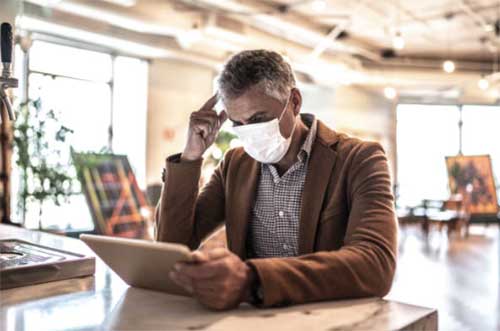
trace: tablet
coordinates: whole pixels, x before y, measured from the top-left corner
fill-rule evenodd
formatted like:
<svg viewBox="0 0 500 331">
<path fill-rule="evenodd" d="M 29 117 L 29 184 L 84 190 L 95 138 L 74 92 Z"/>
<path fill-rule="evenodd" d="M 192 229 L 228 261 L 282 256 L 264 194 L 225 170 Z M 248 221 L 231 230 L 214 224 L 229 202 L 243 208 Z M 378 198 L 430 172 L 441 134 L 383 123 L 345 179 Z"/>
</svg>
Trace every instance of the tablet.
<svg viewBox="0 0 500 331">
<path fill-rule="evenodd" d="M 190 261 L 191 257 L 190 251 L 188 247 L 180 244 L 167 243 L 133 239 L 94 235 L 83 234 L 79 237 L 85 243 L 116 273 L 130 286 L 167 292 L 171 294 L 190 296 L 190 294 L 181 287 L 177 285 L 170 279 L 169 274 L 176 262 Z"/>
</svg>

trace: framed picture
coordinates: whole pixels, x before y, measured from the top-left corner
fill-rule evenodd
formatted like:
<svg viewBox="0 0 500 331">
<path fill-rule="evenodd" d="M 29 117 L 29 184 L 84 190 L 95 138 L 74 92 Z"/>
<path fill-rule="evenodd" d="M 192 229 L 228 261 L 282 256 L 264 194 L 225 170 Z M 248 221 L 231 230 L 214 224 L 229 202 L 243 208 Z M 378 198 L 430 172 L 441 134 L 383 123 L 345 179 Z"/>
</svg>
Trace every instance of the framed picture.
<svg viewBox="0 0 500 331">
<path fill-rule="evenodd" d="M 496 188 L 492 168 L 491 160 L 489 155 L 474 155 L 472 156 L 452 156 L 446 157 L 446 161 L 448 176 L 450 190 L 452 194 L 460 194 L 468 199 L 469 211 L 472 214 L 498 214 L 498 205 Z"/>
<path fill-rule="evenodd" d="M 80 182 L 92 215 L 96 232 L 106 235 L 148 239 L 148 230 L 149 220 L 144 216 L 149 210 L 149 205 L 144 194 L 138 186 L 136 179 L 126 155 L 83 153 L 77 153 L 73 151 L 72 156 L 77 172 L 78 178 Z"/>
</svg>

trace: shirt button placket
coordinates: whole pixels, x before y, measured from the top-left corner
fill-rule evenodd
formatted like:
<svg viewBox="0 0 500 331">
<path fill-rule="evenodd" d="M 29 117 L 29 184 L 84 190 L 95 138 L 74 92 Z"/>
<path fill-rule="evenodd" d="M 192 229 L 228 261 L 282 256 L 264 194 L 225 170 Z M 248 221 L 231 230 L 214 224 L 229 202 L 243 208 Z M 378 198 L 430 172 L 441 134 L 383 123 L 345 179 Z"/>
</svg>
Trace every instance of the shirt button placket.
<svg viewBox="0 0 500 331">
<path fill-rule="evenodd" d="M 274 205 L 273 211 L 273 215 L 276 215 L 277 210 L 279 210 L 280 198 L 282 195 L 280 191 L 280 180 L 277 176 L 273 176 L 274 187 L 273 192 L 273 207 Z M 272 221 L 274 234 L 275 236 L 279 236 L 279 220 L 274 220 Z"/>
<path fill-rule="evenodd" d="M 283 178 L 281 178 L 276 186 L 275 205 L 275 209 L 276 213 L 274 214 L 278 216 L 275 223 L 276 225 L 276 232 L 278 237 L 277 239 L 277 243 L 282 239 L 283 233 L 282 228 L 284 220 L 285 215 L 283 203 L 284 203 L 283 199 L 285 196 L 285 191 L 284 193 L 285 186 L 283 180 Z M 279 244 L 278 247 L 280 247 Z"/>
</svg>

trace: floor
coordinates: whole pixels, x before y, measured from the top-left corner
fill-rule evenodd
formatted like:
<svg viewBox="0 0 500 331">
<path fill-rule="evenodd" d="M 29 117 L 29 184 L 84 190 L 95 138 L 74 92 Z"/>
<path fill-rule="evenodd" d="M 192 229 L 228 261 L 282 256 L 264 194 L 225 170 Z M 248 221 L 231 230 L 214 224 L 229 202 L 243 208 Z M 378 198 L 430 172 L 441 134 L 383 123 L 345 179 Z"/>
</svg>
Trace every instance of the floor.
<svg viewBox="0 0 500 331">
<path fill-rule="evenodd" d="M 469 239 L 454 237 L 448 239 L 445 233 L 433 232 L 426 241 L 419 228 L 410 226 L 401 230 L 400 239 L 400 247 L 398 268 L 393 287 L 387 298 L 390 299 L 422 306 L 434 307 L 438 309 L 440 330 L 482 331 L 491 330 L 500 330 L 500 287 L 499 283 L 500 237 L 500 228 L 496 225 L 476 225 L 471 227 Z"/>
</svg>

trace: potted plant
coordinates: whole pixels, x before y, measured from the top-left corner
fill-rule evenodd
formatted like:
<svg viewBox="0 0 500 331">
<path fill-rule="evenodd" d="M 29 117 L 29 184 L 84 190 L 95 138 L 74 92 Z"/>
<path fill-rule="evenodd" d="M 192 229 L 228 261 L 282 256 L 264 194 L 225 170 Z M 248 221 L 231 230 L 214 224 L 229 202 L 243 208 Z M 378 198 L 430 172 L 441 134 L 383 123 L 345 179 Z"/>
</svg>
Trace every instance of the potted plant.
<svg viewBox="0 0 500 331">
<path fill-rule="evenodd" d="M 20 104 L 17 111 L 17 119 L 13 127 L 13 140 L 15 160 L 20 176 L 20 188 L 18 192 L 18 205 L 22 225 L 25 224 L 26 213 L 29 201 L 34 201 L 38 203 L 39 211 L 38 227 L 42 228 L 42 218 L 44 202 L 51 199 L 57 205 L 66 200 L 73 194 L 72 190 L 74 178 L 69 159 L 64 160 L 65 155 L 69 156 L 69 148 L 66 138 L 74 131 L 60 123 L 54 111 L 43 108 L 41 100 L 36 100 L 29 100 Z"/>
</svg>

